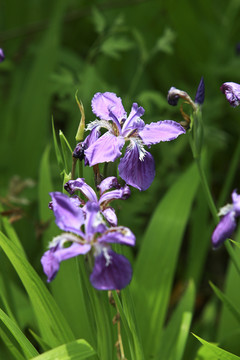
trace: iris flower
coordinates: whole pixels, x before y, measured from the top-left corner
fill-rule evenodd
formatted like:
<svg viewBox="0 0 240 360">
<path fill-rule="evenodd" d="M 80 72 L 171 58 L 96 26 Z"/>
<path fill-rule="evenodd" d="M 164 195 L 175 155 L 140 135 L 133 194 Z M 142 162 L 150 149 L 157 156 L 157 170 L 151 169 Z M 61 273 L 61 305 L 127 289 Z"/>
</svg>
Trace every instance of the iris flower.
<svg viewBox="0 0 240 360">
<path fill-rule="evenodd" d="M 240 195 L 237 194 L 236 190 L 234 190 L 232 194 L 232 204 L 228 204 L 220 209 L 219 214 L 219 216 L 223 216 L 214 231 L 212 237 L 212 242 L 213 246 L 215 249 L 219 247 L 225 240 L 231 236 L 234 231 L 236 227 L 236 218 L 240 216 Z"/>
<path fill-rule="evenodd" d="M 147 189 L 151 184 L 155 175 L 155 166 L 153 156 L 144 148 L 144 144 L 149 147 L 154 144 L 164 141 L 174 140 L 180 135 L 185 133 L 185 129 L 177 122 L 170 120 L 161 121 L 147 125 L 144 122 L 141 118 L 145 111 L 142 107 L 139 107 L 137 103 L 133 103 L 130 113 L 128 116 L 122 104 L 122 100 L 116 94 L 109 92 L 95 94 L 92 100 L 92 112 L 101 120 L 96 120 L 88 125 L 87 130 L 91 130 L 90 137 L 95 141 L 88 141 L 86 148 L 84 152 L 87 163 L 91 166 L 105 162 L 113 162 L 122 155 L 123 148 L 126 142 L 128 143 L 124 156 L 120 160 L 118 169 L 120 177 L 129 185 L 133 186 L 142 191 Z M 102 136 L 100 132 L 101 127 L 107 130 Z"/>
<path fill-rule="evenodd" d="M 240 84 L 239 84 L 232 82 L 225 82 L 227 83 L 223 83 L 223 84 L 220 88 L 221 91 L 225 94 L 226 98 L 232 107 L 235 107 L 239 105 L 240 103 Z"/>
<path fill-rule="evenodd" d="M 105 290 L 122 289 L 131 281 L 132 275 L 132 269 L 130 263 L 125 257 L 114 252 L 111 248 L 111 243 L 125 244 L 131 246 L 135 246 L 135 237 L 131 230 L 123 226 L 111 227 L 107 227 L 100 212 L 100 205 L 96 202 L 87 202 L 84 210 L 78 206 L 76 202 L 71 200 L 67 195 L 59 192 L 50 193 L 52 200 L 52 208 L 56 219 L 56 223 L 59 228 L 64 231 L 61 235 L 55 237 L 49 245 L 49 250 L 46 251 L 41 260 L 42 265 L 49 282 L 54 279 L 59 269 L 61 261 L 83 254 L 92 253 L 95 259 L 94 264 L 90 278 L 91 283 L 96 289 Z"/>
</svg>

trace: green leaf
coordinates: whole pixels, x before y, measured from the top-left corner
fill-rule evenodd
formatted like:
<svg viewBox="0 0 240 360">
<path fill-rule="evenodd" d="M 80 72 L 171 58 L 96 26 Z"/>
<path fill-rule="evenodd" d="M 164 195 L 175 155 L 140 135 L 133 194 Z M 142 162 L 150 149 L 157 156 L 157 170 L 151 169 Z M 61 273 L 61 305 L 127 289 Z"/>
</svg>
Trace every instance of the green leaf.
<svg viewBox="0 0 240 360">
<path fill-rule="evenodd" d="M 72 150 L 70 145 L 66 138 L 61 130 L 59 132 L 59 135 L 61 146 L 64 162 L 64 169 L 68 174 L 69 172 L 69 154 L 71 159 L 72 159 Z M 70 155 L 69 153 L 70 151 Z"/>
<path fill-rule="evenodd" d="M 215 355 L 216 359 L 221 360 L 240 360 L 240 357 L 239 357 L 224 350 L 215 345 L 208 342 L 204 340 L 197 336 L 198 335 L 193 334 L 203 345 L 207 347 L 207 349 Z"/>
<path fill-rule="evenodd" d="M 217 296 L 222 302 L 229 310 L 237 321 L 239 322 L 239 326 L 240 324 L 240 314 L 239 310 L 235 307 L 227 296 L 211 282 L 210 281 L 210 285 L 214 291 Z"/>
<path fill-rule="evenodd" d="M 16 360 L 26 360 L 26 357 L 22 355 L 15 345 L 13 343 L 1 328 L 0 329 L 0 336 L 1 338 L 8 350 L 13 355 Z M 2 356 L 2 351 L 1 354 Z"/>
<path fill-rule="evenodd" d="M 162 357 L 163 359 L 174 360 L 179 360 L 182 358 L 189 332 L 192 316 L 193 309 L 195 298 L 195 289 L 194 282 L 190 281 L 186 290 L 176 309 L 173 313 L 167 326 L 163 333 L 160 344 L 160 348 L 158 358 Z"/>
<path fill-rule="evenodd" d="M 168 28 L 167 28 L 161 38 L 159 38 L 154 48 L 154 53 L 159 51 L 164 52 L 168 54 L 172 54 L 173 52 L 173 42 L 175 41 L 176 35 L 174 31 Z"/>
<path fill-rule="evenodd" d="M 132 48 L 133 48 L 134 44 L 132 41 L 127 38 L 122 36 L 120 37 L 111 36 L 105 40 L 101 47 L 101 50 L 104 54 L 116 59 L 119 59 L 120 57 L 120 53 L 124 51 L 126 51 Z"/>
<path fill-rule="evenodd" d="M 92 16 L 91 18 L 95 28 L 96 32 L 100 34 L 103 32 L 106 26 L 106 22 L 105 18 L 99 10 L 95 7 L 93 7 L 92 10 Z"/>
<path fill-rule="evenodd" d="M 93 349 L 85 340 L 80 339 L 73 341 L 73 342 L 62 345 L 56 348 L 46 352 L 38 356 L 33 358 L 32 360 L 51 360 L 55 359 L 60 360 L 82 360 L 87 358 L 95 354 L 95 352 Z"/>
<path fill-rule="evenodd" d="M 18 251 L 18 247 L 9 239 L 4 234 L 0 232 L 0 245 L 14 267 L 24 286 L 29 296 L 35 312 L 43 339 L 52 346 L 57 346 L 62 343 L 70 341 L 74 339 L 74 337 L 70 328 L 49 292 L 39 277 L 25 257 Z"/>
<path fill-rule="evenodd" d="M 62 156 L 62 155 L 59 148 L 57 140 L 55 128 L 54 123 L 53 117 L 52 119 L 52 129 L 54 145 L 55 152 L 58 164 L 60 171 L 62 171 L 64 167 Z"/>
<path fill-rule="evenodd" d="M 23 351 L 27 358 L 28 359 L 37 355 L 38 355 L 38 352 L 25 336 L 14 321 L 11 319 L 0 309 L 0 318 L 1 320 L 6 326 L 12 334 L 21 347 Z"/>
<path fill-rule="evenodd" d="M 125 329 L 131 354 L 131 359 L 134 360 L 143 360 L 144 358 L 142 346 L 136 328 L 136 319 L 133 319 L 133 312 L 132 303 L 131 305 L 132 300 L 128 289 L 125 289 L 125 290 L 121 292 L 122 302 L 121 304 L 121 302 L 118 295 L 116 291 L 113 291 L 113 296 L 119 312 L 120 314 L 121 320 Z M 126 290 L 127 290 L 128 294 L 126 296 Z"/>
<path fill-rule="evenodd" d="M 154 213 L 143 238 L 139 254 L 135 265 L 133 281 L 131 285 L 133 288 L 134 301 L 136 304 L 136 316 L 139 321 L 139 325 L 147 356 L 158 353 L 159 347 L 159 340 L 162 333 L 162 329 L 165 318 L 178 255 L 194 197 L 198 186 L 199 180 L 195 166 L 191 166 L 178 180 L 159 203 Z"/>
</svg>

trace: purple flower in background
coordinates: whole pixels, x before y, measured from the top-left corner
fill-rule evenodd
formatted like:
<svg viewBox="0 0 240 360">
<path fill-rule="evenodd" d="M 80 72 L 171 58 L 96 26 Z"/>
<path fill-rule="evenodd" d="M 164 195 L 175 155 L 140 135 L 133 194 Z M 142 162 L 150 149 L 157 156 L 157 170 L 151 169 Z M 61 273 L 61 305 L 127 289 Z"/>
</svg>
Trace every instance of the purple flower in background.
<svg viewBox="0 0 240 360">
<path fill-rule="evenodd" d="M 219 212 L 219 216 L 223 216 L 220 221 L 218 225 L 216 227 L 212 235 L 212 240 L 213 248 L 215 249 L 219 247 L 225 240 L 231 236 L 234 231 L 236 227 L 236 218 L 240 216 L 240 195 L 237 194 L 236 190 L 234 190 L 232 194 L 232 204 L 228 204 L 222 208 L 221 208 Z"/>
<path fill-rule="evenodd" d="M 93 113 L 101 120 L 96 120 L 89 124 L 87 130 L 95 131 L 99 135 L 100 128 L 104 128 L 108 131 L 94 141 L 89 141 L 89 145 L 85 151 L 85 156 L 90 166 L 100 163 L 107 162 L 112 162 L 122 155 L 122 150 L 126 142 L 130 142 L 126 149 L 125 154 L 120 160 L 119 169 L 119 175 L 127 184 L 135 187 L 142 191 L 147 189 L 151 184 L 155 175 L 155 167 L 154 160 L 151 154 L 145 150 L 144 145 L 150 146 L 163 141 L 169 141 L 175 139 L 180 135 L 185 133 L 185 129 L 179 124 L 171 120 L 160 121 L 146 125 L 141 118 L 145 111 L 142 107 L 138 107 L 138 103 L 133 103 L 131 111 L 128 117 L 122 104 L 122 100 L 113 93 L 109 92 L 95 94 L 92 100 L 92 107 Z"/>
<path fill-rule="evenodd" d="M 5 57 L 4 53 L 2 48 L 0 48 L 0 62 L 4 61 Z"/>
<path fill-rule="evenodd" d="M 71 200 L 68 196 L 59 192 L 50 193 L 52 200 L 52 206 L 58 227 L 65 232 L 53 239 L 49 246 L 49 250 L 45 252 L 41 260 L 44 271 L 48 278 L 48 282 L 52 281 L 55 277 L 59 269 L 61 261 L 92 251 L 95 261 L 90 278 L 91 283 L 96 289 L 105 290 L 121 289 L 128 285 L 132 277 L 132 269 L 130 263 L 125 257 L 114 252 L 111 248 L 111 243 L 125 244 L 131 246 L 135 246 L 135 236 L 128 228 L 121 226 L 108 228 L 103 220 L 98 203 L 89 201 L 85 206 L 84 210 L 78 206 L 76 202 Z"/>
<path fill-rule="evenodd" d="M 226 98 L 232 107 L 235 107 L 239 105 L 240 103 L 240 84 L 239 84 L 232 82 L 225 82 L 220 88 L 221 91 L 225 94 Z"/>
<path fill-rule="evenodd" d="M 117 199 L 121 199 L 125 200 L 129 197 L 131 193 L 129 188 L 126 184 L 124 187 L 120 187 L 116 177 L 108 177 L 101 182 L 98 186 L 98 190 L 100 191 L 100 196 L 98 200 L 97 195 L 93 189 L 87 184 L 83 178 L 79 178 L 75 180 L 69 180 L 64 186 L 65 190 L 69 192 L 71 196 L 78 190 L 91 202 L 96 202 L 100 206 L 100 211 L 106 220 L 113 226 L 117 226 L 117 217 L 113 208 L 109 206 L 110 202 Z M 79 198 L 81 206 L 85 206 L 85 201 Z M 115 188 L 115 190 L 108 191 L 113 188 Z"/>
</svg>

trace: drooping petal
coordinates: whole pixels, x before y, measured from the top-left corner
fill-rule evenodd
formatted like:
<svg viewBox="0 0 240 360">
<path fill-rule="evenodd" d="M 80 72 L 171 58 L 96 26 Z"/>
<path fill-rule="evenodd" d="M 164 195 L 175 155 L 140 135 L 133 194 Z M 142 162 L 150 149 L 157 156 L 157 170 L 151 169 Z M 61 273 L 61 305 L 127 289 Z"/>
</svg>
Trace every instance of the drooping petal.
<svg viewBox="0 0 240 360">
<path fill-rule="evenodd" d="M 162 141 L 168 141 L 176 139 L 179 135 L 184 134 L 186 132 L 184 128 L 178 123 L 174 121 L 170 120 L 163 120 L 165 121 L 160 121 L 155 123 L 151 123 L 151 124 L 145 126 L 144 129 L 139 132 L 139 136 L 140 136 L 145 145 L 150 145 L 158 143 Z"/>
<path fill-rule="evenodd" d="M 49 194 L 52 198 L 52 205 L 54 213 L 56 220 L 55 220 L 58 227 L 62 230 L 72 232 L 77 234 L 82 235 L 80 228 L 84 221 L 84 217 L 82 209 L 77 207 L 70 199 L 67 195 L 59 192 L 53 192 Z"/>
<path fill-rule="evenodd" d="M 115 211 L 112 207 L 108 207 L 104 209 L 101 212 L 107 221 L 108 221 L 111 226 L 117 226 L 118 221 Z"/>
<path fill-rule="evenodd" d="M 106 205 L 110 203 L 112 201 L 117 199 L 121 199 L 125 200 L 128 199 L 131 194 L 131 192 L 128 186 L 126 184 L 125 186 L 119 189 L 109 191 L 105 193 L 100 197 L 99 202 L 100 206 L 102 204 Z"/>
<path fill-rule="evenodd" d="M 139 151 L 137 146 L 132 147 L 134 148 L 128 147 L 124 156 L 124 157 L 120 159 L 120 163 L 118 168 L 119 172 L 119 176 L 128 184 L 142 191 L 146 190 L 151 184 L 154 179 L 155 175 L 155 167 L 154 160 L 152 156 L 149 152 L 145 151 L 145 155 L 141 161 L 139 155 Z"/>
<path fill-rule="evenodd" d="M 103 180 L 102 181 L 97 187 L 100 192 L 100 196 L 106 191 L 107 191 L 112 188 L 119 188 L 120 186 L 116 177 L 112 176 L 110 177 L 108 177 Z"/>
<path fill-rule="evenodd" d="M 49 282 L 53 280 L 55 277 L 59 269 L 60 265 L 58 259 L 56 258 L 53 250 L 49 250 L 45 252 L 41 259 L 41 263 L 43 268 L 43 270 L 47 277 L 47 281 Z"/>
<path fill-rule="evenodd" d="M 135 129 L 141 130 L 145 125 L 144 121 L 141 118 L 145 112 L 144 108 L 140 106 L 139 108 L 137 103 L 133 103 L 131 111 L 127 119 L 123 125 L 122 131 L 125 137 L 127 131 Z"/>
<path fill-rule="evenodd" d="M 81 244 L 73 243 L 73 244 L 66 248 L 52 248 L 44 253 L 44 254 L 41 259 L 41 265 L 42 263 L 44 273 L 46 274 L 48 279 L 47 280 L 48 282 L 52 281 L 55 277 L 58 271 L 60 266 L 60 262 L 79 255 L 81 254 L 85 254 L 90 251 L 91 247 L 91 245 L 87 244 Z"/>
<path fill-rule="evenodd" d="M 97 196 L 94 190 L 85 182 L 84 178 L 78 178 L 75 180 L 69 180 L 64 186 L 65 190 L 68 191 L 71 195 L 75 192 L 79 190 L 86 198 L 90 201 L 98 202 Z"/>
<path fill-rule="evenodd" d="M 214 249 L 217 249 L 225 240 L 231 236 L 234 231 L 236 227 L 236 224 L 235 215 L 234 211 L 230 211 L 229 213 L 222 217 L 219 223 L 215 229 L 212 235 L 212 244 Z"/>
<path fill-rule="evenodd" d="M 124 107 L 123 107 L 121 98 L 116 95 L 115 93 L 110 92 L 100 93 L 100 92 L 95 94 L 92 100 L 92 110 L 95 115 L 101 119 L 106 120 L 112 120 L 111 116 L 109 113 L 109 109 L 114 107 L 114 113 L 117 118 L 119 120 L 126 117 L 126 113 Z"/>
<path fill-rule="evenodd" d="M 5 56 L 2 48 L 0 48 L 0 64 L 3 60 L 4 62 Z"/>
<path fill-rule="evenodd" d="M 98 238 L 98 243 L 118 243 L 133 246 L 135 245 L 135 236 L 129 228 L 123 226 L 119 226 L 117 227 L 113 227 L 106 230 L 103 235 Z"/>
<path fill-rule="evenodd" d="M 121 154 L 121 149 L 123 148 L 125 141 L 123 137 L 118 137 L 108 132 L 102 136 L 85 151 L 85 155 L 88 161 L 89 161 L 89 165 L 92 166 L 99 163 L 108 162 L 112 162 L 116 160 Z"/>
<path fill-rule="evenodd" d="M 95 258 L 95 262 L 93 270 L 90 279 L 91 282 L 94 287 L 99 290 L 115 290 L 113 289 L 119 290 L 125 287 L 130 283 L 132 276 L 132 270 L 131 265 L 127 259 L 123 256 L 115 253 L 115 252 L 107 248 L 107 253 L 103 252 Z"/>
<path fill-rule="evenodd" d="M 239 105 L 240 103 L 240 84 L 239 84 L 232 82 L 225 82 L 220 88 L 221 91 L 225 94 L 226 98 L 232 107 L 235 107 Z"/>
</svg>

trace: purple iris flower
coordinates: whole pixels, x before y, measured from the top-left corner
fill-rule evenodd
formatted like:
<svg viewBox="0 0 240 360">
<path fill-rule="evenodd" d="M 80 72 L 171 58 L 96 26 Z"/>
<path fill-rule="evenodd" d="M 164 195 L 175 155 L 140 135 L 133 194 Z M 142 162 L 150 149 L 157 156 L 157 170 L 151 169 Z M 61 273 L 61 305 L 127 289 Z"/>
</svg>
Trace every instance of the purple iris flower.
<svg viewBox="0 0 240 360">
<path fill-rule="evenodd" d="M 87 253 L 91 250 L 95 259 L 94 267 L 90 276 L 90 280 L 93 286 L 99 290 L 106 290 L 121 289 L 128 285 L 132 277 L 132 269 L 130 263 L 125 257 L 114 252 L 111 248 L 111 243 L 125 244 L 131 246 L 135 246 L 135 236 L 128 228 L 121 226 L 108 228 L 103 220 L 98 202 L 88 202 L 85 206 L 85 211 L 80 207 L 66 195 L 59 192 L 50 193 L 52 200 L 52 204 L 57 226 L 65 232 L 53 239 L 49 246 L 49 250 L 45 252 L 41 260 L 42 265 L 49 282 L 54 279 L 59 269 L 61 261 Z"/>
<path fill-rule="evenodd" d="M 87 184 L 83 178 L 79 178 L 75 180 L 69 180 L 64 186 L 65 190 L 69 192 L 72 196 L 78 189 L 89 201 L 99 203 L 100 211 L 104 217 L 109 223 L 109 224 L 113 226 L 117 226 L 117 217 L 114 208 L 109 206 L 110 202 L 117 199 L 121 199 L 125 200 L 129 197 L 131 193 L 129 188 L 126 184 L 124 187 L 120 187 L 116 177 L 108 177 L 102 181 L 98 187 L 100 194 L 99 200 L 97 195 L 93 189 Z M 85 201 L 79 198 L 78 198 L 81 206 L 85 207 Z M 108 191 L 113 188 L 115 188 L 115 190 Z"/>
<path fill-rule="evenodd" d="M 160 121 L 146 125 L 141 118 L 145 111 L 142 107 L 138 107 L 138 103 L 133 103 L 131 111 L 128 117 L 122 104 L 122 100 L 113 93 L 109 92 L 95 94 L 92 100 L 92 107 L 93 113 L 101 120 L 96 120 L 89 124 L 87 130 L 97 138 L 95 141 L 89 141 L 88 146 L 84 152 L 88 163 L 92 166 L 99 163 L 108 162 L 113 162 L 122 155 L 122 151 L 126 141 L 129 143 L 124 156 L 120 159 L 120 163 L 118 168 L 120 177 L 129 185 L 133 186 L 142 191 L 147 189 L 151 184 L 155 175 L 155 167 L 154 160 L 151 154 L 145 150 L 144 145 L 150 146 L 160 142 L 174 140 L 180 135 L 185 133 L 185 129 L 178 123 L 171 120 Z M 107 130 L 101 137 L 99 132 L 102 127 Z"/>
<path fill-rule="evenodd" d="M 227 83 L 223 83 L 223 84 L 220 88 L 221 91 L 225 94 L 226 98 L 232 107 L 235 107 L 239 105 L 240 103 L 240 84 L 239 84 L 232 82 L 225 82 Z"/>
<path fill-rule="evenodd" d="M 240 195 L 237 194 L 236 190 L 234 190 L 232 194 L 232 204 L 228 204 L 222 208 L 221 208 L 219 212 L 219 216 L 223 216 L 214 231 L 212 236 L 212 240 L 213 248 L 215 249 L 219 247 L 225 240 L 231 236 L 234 231 L 236 227 L 236 218 L 240 216 Z"/>
<path fill-rule="evenodd" d="M 2 48 L 0 48 L 0 62 L 4 61 L 5 57 L 4 53 Z"/>
</svg>

